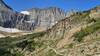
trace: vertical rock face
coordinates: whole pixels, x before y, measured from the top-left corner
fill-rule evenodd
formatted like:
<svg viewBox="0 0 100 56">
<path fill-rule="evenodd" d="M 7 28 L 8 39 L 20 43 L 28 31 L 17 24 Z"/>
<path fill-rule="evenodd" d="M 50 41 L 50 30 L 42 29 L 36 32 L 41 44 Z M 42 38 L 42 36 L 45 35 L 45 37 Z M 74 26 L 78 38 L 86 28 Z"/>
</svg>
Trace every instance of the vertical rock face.
<svg viewBox="0 0 100 56">
<path fill-rule="evenodd" d="M 58 21 L 65 18 L 65 14 L 64 11 L 63 11 L 59 8 L 53 7 L 49 7 L 51 8 L 40 9 L 36 8 L 28 10 L 30 13 L 30 20 L 35 23 L 37 30 L 45 30 L 52 27 L 56 22 L 57 24 L 57 20 Z"/>
<path fill-rule="evenodd" d="M 16 28 L 21 30 L 32 31 L 35 29 L 37 31 L 42 31 L 52 27 L 55 23 L 58 23 L 56 22 L 64 18 L 65 18 L 65 14 L 64 11 L 63 11 L 59 8 L 53 7 L 42 9 L 34 8 L 23 12 L 19 13 L 15 11 L 13 11 L 13 9 L 8 6 L 1 0 L 0 1 L 0 26 L 7 28 Z"/>
<path fill-rule="evenodd" d="M 11 10 L 13 9 L 11 8 L 2 1 L 4 0 L 0 0 L 0 10 L 2 9 L 6 9 Z"/>
<path fill-rule="evenodd" d="M 13 11 L 13 9 L 8 6 L 1 0 L 0 1 L 0 26 L 7 28 L 17 28 L 21 30 L 27 30 L 28 30 L 28 26 L 26 29 L 24 29 L 24 26 L 22 25 L 26 24 L 28 24 L 24 22 L 26 21 L 30 18 L 27 18 L 30 16 L 26 15 Z M 21 25 L 21 26 L 20 27 L 20 25 Z"/>
<path fill-rule="evenodd" d="M 6 24 L 7 23 L 7 22 L 11 20 L 11 15 L 12 17 L 14 13 L 13 13 L 12 9 L 8 6 L 1 0 L 0 1 L 0 26 L 1 26 L 5 27 L 5 25 L 5 24 L 7 25 L 6 28 L 7 26 L 8 28 L 8 24 Z"/>
</svg>

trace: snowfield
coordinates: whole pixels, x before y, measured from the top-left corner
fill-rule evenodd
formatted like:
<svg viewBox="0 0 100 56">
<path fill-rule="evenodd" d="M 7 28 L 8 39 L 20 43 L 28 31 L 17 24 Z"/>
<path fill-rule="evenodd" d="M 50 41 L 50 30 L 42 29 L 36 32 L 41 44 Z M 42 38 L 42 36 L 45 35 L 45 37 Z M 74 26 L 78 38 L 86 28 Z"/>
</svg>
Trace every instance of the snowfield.
<svg viewBox="0 0 100 56">
<path fill-rule="evenodd" d="M 32 32 L 24 31 L 19 30 L 15 28 L 5 28 L 0 26 L 0 38 L 7 37 L 8 36 L 12 37 L 16 37 L 29 34 L 32 34 Z"/>
<path fill-rule="evenodd" d="M 0 38 L 5 37 L 7 37 L 2 34 L 0 34 Z"/>
<path fill-rule="evenodd" d="M 19 32 L 23 32 L 22 31 L 14 28 L 8 28 L 0 27 L 0 31 L 11 33 Z"/>
<path fill-rule="evenodd" d="M 21 11 L 20 13 L 27 15 L 30 15 L 30 12 L 26 11 Z"/>
</svg>

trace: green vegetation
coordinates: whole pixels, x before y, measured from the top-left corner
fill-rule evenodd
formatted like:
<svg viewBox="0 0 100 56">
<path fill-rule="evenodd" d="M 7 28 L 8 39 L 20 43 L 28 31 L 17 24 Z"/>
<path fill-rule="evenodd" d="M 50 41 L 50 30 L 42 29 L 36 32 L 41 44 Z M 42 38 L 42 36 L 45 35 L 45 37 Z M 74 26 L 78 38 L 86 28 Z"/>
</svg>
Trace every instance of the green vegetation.
<svg viewBox="0 0 100 56">
<path fill-rule="evenodd" d="M 87 17 L 89 17 L 90 12 L 83 12 L 85 13 L 81 12 L 77 12 L 76 14 L 72 16 L 73 20 L 72 18 L 72 23 L 74 24 L 78 24 L 82 22 L 87 20 Z"/>
<path fill-rule="evenodd" d="M 17 47 L 24 48 L 27 46 L 29 49 L 30 50 L 32 50 L 33 48 L 33 50 L 37 47 L 41 47 L 43 43 L 39 42 L 35 42 L 34 39 L 35 38 L 37 38 L 38 40 L 38 38 L 43 36 L 46 32 L 37 32 L 39 33 L 30 34 L 24 37 L 27 39 L 21 42 L 16 44 Z M 22 38 L 22 40 L 23 40 L 23 39 Z"/>
<path fill-rule="evenodd" d="M 72 42 L 71 44 L 69 44 L 68 48 L 73 48 L 73 44 L 74 45 Z"/>
<path fill-rule="evenodd" d="M 22 53 L 18 52 L 16 53 L 11 55 L 16 56 L 24 56 Z"/>
<path fill-rule="evenodd" d="M 74 33 L 75 40 L 78 40 L 76 41 L 81 42 L 84 37 L 85 36 L 86 36 L 98 30 L 99 28 L 100 30 L 100 21 L 97 22 L 90 26 L 88 26 L 84 29 L 83 29 L 75 34 Z"/>
<path fill-rule="evenodd" d="M 0 52 L 0 56 L 22 56 L 24 55 L 19 52 L 15 52 L 13 55 L 10 51 L 12 51 L 10 49 L 13 49 L 15 47 L 22 48 L 23 49 L 27 47 L 27 50 L 32 51 L 34 51 L 36 47 L 41 47 L 43 43 L 39 42 L 35 42 L 34 39 L 34 38 L 38 38 L 44 36 L 44 34 L 47 32 L 40 32 L 36 33 L 30 34 L 27 35 L 15 38 L 10 37 L 2 38 L 0 40 L 0 51 L 3 51 L 1 52 Z M 8 50 L 9 49 L 9 52 Z"/>
<path fill-rule="evenodd" d="M 25 56 L 19 52 L 17 52 L 11 53 L 10 50 L 4 49 L 0 49 L 0 56 Z"/>
</svg>

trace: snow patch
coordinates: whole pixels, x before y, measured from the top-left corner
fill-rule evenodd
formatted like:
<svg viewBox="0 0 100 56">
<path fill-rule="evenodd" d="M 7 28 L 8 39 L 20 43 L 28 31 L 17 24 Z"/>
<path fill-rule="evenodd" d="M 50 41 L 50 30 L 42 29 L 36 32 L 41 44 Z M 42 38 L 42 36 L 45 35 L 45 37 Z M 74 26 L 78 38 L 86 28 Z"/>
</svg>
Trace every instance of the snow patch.
<svg viewBox="0 0 100 56">
<path fill-rule="evenodd" d="M 0 31 L 11 33 L 19 32 L 23 32 L 22 31 L 14 28 L 8 28 L 0 27 Z"/>
<path fill-rule="evenodd" d="M 2 34 L 0 34 L 0 38 L 5 37 L 7 37 Z"/>
<path fill-rule="evenodd" d="M 24 21 L 30 23 L 34 23 L 36 21 L 32 20 L 30 21 Z"/>
<path fill-rule="evenodd" d="M 26 11 L 21 11 L 20 13 L 27 15 L 30 15 L 30 12 Z"/>
</svg>

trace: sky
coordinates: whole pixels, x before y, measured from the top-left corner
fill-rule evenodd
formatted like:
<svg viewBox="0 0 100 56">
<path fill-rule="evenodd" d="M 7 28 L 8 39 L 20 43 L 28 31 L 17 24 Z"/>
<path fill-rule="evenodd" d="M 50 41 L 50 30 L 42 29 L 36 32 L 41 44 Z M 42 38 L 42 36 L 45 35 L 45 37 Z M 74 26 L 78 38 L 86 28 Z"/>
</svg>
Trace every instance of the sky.
<svg viewBox="0 0 100 56">
<path fill-rule="evenodd" d="M 100 0 L 4 0 L 6 4 L 10 6 L 12 8 L 17 11 L 21 11 L 33 8 L 42 8 L 53 7 L 57 7 L 62 9 L 66 11 L 68 11 L 72 9 L 81 10 L 79 11 L 87 10 L 94 7 L 98 5 L 100 5 Z"/>
</svg>

